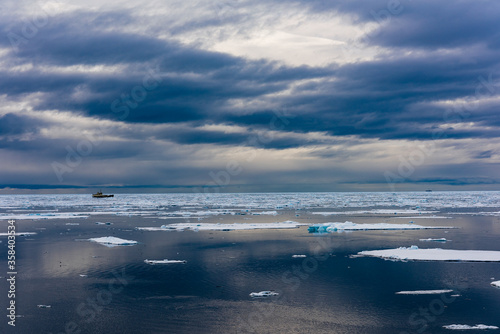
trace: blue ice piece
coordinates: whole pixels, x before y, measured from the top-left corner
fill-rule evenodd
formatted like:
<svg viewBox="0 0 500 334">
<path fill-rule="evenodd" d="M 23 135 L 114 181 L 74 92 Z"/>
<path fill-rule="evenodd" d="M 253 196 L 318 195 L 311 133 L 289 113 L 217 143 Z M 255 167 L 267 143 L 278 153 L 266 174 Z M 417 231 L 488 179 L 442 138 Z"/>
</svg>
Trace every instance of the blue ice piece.
<svg viewBox="0 0 500 334">
<path fill-rule="evenodd" d="M 308 230 L 309 233 L 325 233 L 330 232 L 327 229 L 328 226 L 322 225 L 313 225 L 309 227 Z"/>
<path fill-rule="evenodd" d="M 318 230 L 319 226 L 309 226 L 308 228 L 308 232 L 311 233 L 318 233 Z"/>
</svg>

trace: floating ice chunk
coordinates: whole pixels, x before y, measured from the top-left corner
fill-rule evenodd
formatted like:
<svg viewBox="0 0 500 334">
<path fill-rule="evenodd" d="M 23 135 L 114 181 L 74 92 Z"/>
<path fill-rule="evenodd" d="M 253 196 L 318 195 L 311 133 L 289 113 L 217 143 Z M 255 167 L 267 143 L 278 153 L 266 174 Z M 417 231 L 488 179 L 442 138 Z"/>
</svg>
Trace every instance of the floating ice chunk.
<svg viewBox="0 0 500 334">
<path fill-rule="evenodd" d="M 79 223 L 67 223 L 64 225 L 69 225 L 73 226 L 80 225 Z"/>
<path fill-rule="evenodd" d="M 352 211 L 330 212 L 311 212 L 312 214 L 328 216 L 326 215 L 341 215 L 364 214 L 382 214 L 380 215 L 393 214 L 420 214 L 425 213 L 425 214 L 438 212 L 436 211 L 427 211 L 408 209 L 398 209 L 394 210 L 386 209 L 374 209 L 370 210 L 362 210 Z M 406 217 L 400 217 L 403 218 L 408 218 Z"/>
<path fill-rule="evenodd" d="M 40 304 L 36 306 L 39 308 L 51 308 L 51 305 L 46 305 Z"/>
<path fill-rule="evenodd" d="M 430 229 L 449 229 L 455 227 L 437 226 L 424 226 L 412 224 L 391 224 L 387 223 L 369 224 L 358 224 L 348 221 L 343 223 L 337 222 L 320 224 L 316 224 L 309 227 L 308 230 L 311 233 L 318 233 L 339 232 L 348 231 L 371 230 L 407 230 Z"/>
<path fill-rule="evenodd" d="M 493 281 L 495 282 L 491 282 L 491 285 L 495 287 L 500 288 L 500 281 Z"/>
<path fill-rule="evenodd" d="M 65 212 L 61 213 L 57 212 L 53 212 L 49 213 L 38 213 L 16 214 L 15 215 L 9 214 L 0 214 L 0 220 L 8 220 L 12 219 L 21 220 L 29 220 L 52 219 L 59 219 L 82 218 L 88 218 L 89 213 L 77 213 Z"/>
<path fill-rule="evenodd" d="M 445 289 L 441 289 L 443 290 L 424 290 L 406 291 L 402 291 L 396 292 L 396 294 L 405 295 L 421 295 L 436 294 L 440 294 L 453 292 L 453 290 Z"/>
<path fill-rule="evenodd" d="M 481 324 L 473 326 L 453 324 L 454 325 L 449 325 L 443 326 L 444 328 L 452 330 L 476 330 L 495 329 L 499 329 L 499 327 L 495 326 L 490 326 Z"/>
<path fill-rule="evenodd" d="M 449 261 L 472 262 L 500 262 L 500 251 L 463 250 L 455 250 L 435 248 L 433 249 L 420 249 L 416 246 L 408 247 L 402 247 L 395 249 L 376 250 L 370 251 L 363 251 L 356 254 L 362 256 L 377 257 L 390 260 L 409 261 L 409 260 L 422 261 Z"/>
<path fill-rule="evenodd" d="M 80 274 L 79 276 L 83 278 L 85 278 L 89 276 L 85 274 L 84 274 Z"/>
<path fill-rule="evenodd" d="M 492 216 L 500 216 L 500 211 L 496 212 L 480 212 L 476 213 L 479 215 Z"/>
<path fill-rule="evenodd" d="M 195 231 L 212 230 L 224 231 L 241 230 L 268 229 L 288 229 L 297 228 L 306 224 L 296 222 L 292 221 L 284 221 L 286 222 L 264 223 L 258 223 L 254 224 L 242 223 L 225 224 L 215 223 L 182 223 L 166 225 L 162 225 L 161 227 L 136 227 L 136 229 L 146 231 L 178 231 L 191 230 Z"/>
<path fill-rule="evenodd" d="M 277 215 L 277 211 L 263 211 L 261 212 L 251 212 L 252 215 L 273 215 L 273 216 Z"/>
<path fill-rule="evenodd" d="M 242 210 L 238 212 L 234 209 L 217 209 L 213 210 L 209 210 L 191 211 L 174 211 L 168 212 L 168 215 L 172 216 L 176 215 L 177 216 L 191 217 L 191 216 L 195 217 L 220 215 L 240 215 L 248 213 L 250 213 L 249 210 Z M 271 214 L 276 213 L 276 211 L 267 211 Z M 264 212 L 260 214 L 269 214 Z"/>
<path fill-rule="evenodd" d="M 292 258 L 305 258 L 308 256 L 304 255 L 292 255 Z"/>
<path fill-rule="evenodd" d="M 279 294 L 279 293 L 272 291 L 262 291 L 260 292 L 253 292 L 249 294 L 250 296 L 255 298 L 259 297 L 263 297 L 278 296 Z"/>
<path fill-rule="evenodd" d="M 15 236 L 26 236 L 35 235 L 38 233 L 34 232 L 17 232 L 16 231 Z M 5 233 L 0 233 L 0 236 L 6 236 L 11 235 L 13 234 Z"/>
<path fill-rule="evenodd" d="M 432 242 L 430 241 L 437 242 L 445 242 L 449 241 L 445 238 L 438 238 L 432 239 L 434 238 L 429 238 L 427 239 L 419 239 L 419 241 L 428 242 Z"/>
<path fill-rule="evenodd" d="M 430 216 L 410 216 L 412 217 L 407 216 L 395 217 L 393 218 L 400 219 L 450 219 L 453 217 L 444 216 L 440 216 L 432 215 Z"/>
<path fill-rule="evenodd" d="M 162 264 L 184 264 L 188 262 L 185 260 L 170 260 L 166 259 L 162 260 L 151 260 L 145 259 L 144 262 L 151 265 Z"/>
<path fill-rule="evenodd" d="M 107 236 L 109 237 L 91 238 L 87 240 L 94 242 L 99 243 L 108 247 L 134 245 L 138 243 L 137 241 L 131 240 L 127 240 L 111 236 Z"/>
</svg>

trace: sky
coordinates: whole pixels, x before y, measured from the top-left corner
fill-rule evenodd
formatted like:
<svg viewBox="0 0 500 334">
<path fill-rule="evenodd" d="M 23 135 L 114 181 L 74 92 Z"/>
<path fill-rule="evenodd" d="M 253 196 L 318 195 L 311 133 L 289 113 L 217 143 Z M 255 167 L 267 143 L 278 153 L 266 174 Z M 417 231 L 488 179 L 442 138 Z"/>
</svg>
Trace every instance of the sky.
<svg viewBox="0 0 500 334">
<path fill-rule="evenodd" d="M 108 192 L 207 192 L 317 191 L 500 190 L 500 3 L 496 1 L 462 1 L 448 2 L 399 0 L 371 1 L 278 0 L 150 1 L 32 1 L 2 0 L 0 8 L 0 193 L 78 192 L 87 193 L 100 188 Z"/>
</svg>

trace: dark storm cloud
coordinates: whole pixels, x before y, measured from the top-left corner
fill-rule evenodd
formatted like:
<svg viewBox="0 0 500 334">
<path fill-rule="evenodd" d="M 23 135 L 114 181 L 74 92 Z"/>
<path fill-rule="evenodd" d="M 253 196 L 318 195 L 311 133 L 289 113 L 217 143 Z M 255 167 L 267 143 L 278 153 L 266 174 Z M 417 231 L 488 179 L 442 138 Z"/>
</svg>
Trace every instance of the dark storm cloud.
<svg viewBox="0 0 500 334">
<path fill-rule="evenodd" d="M 72 89 L 85 82 L 85 75 L 48 73 L 38 70 L 27 70 L 29 71 L 17 72 L 0 72 L 0 91 L 10 97 L 22 97 L 28 94 L 40 92 L 52 95 L 61 94 L 56 100 L 64 99 L 65 94 L 70 93 Z"/>
<path fill-rule="evenodd" d="M 159 139 L 166 139 L 176 143 L 189 145 L 194 144 L 212 144 L 228 146 L 242 146 L 263 148 L 270 149 L 285 149 L 310 145 L 320 144 L 324 142 L 319 140 L 309 139 L 303 139 L 298 137 L 293 134 L 285 134 L 279 137 L 263 132 L 251 131 L 244 133 L 229 133 L 222 131 L 208 130 L 192 127 L 188 128 L 170 129 L 162 132 L 160 131 L 152 136 L 152 138 Z"/>
<path fill-rule="evenodd" d="M 386 139 L 430 139 L 433 127 L 443 122 L 444 107 L 421 107 L 421 102 L 461 98 L 474 95 L 478 76 L 500 72 L 497 60 L 499 55 L 492 50 L 464 57 L 464 53 L 403 55 L 395 51 L 392 56 L 340 66 L 317 68 L 305 66 L 293 67 L 262 60 L 254 61 L 215 52 L 206 51 L 172 41 L 105 28 L 118 24 L 129 24 L 134 21 L 128 13 L 93 13 L 79 12 L 54 17 L 51 23 L 34 38 L 18 48 L 8 60 L 14 63 L 30 62 L 37 65 L 35 69 L 18 73 L 5 73 L 0 80 L 0 89 L 10 96 L 21 96 L 36 92 L 47 93 L 34 107 L 38 109 L 62 109 L 104 118 L 117 119 L 132 123 L 209 122 L 233 124 L 267 129 L 273 114 L 269 110 L 232 107 L 227 103 L 234 99 L 242 99 L 249 102 L 263 99 L 274 105 L 287 105 L 294 117 L 284 130 L 300 132 L 325 131 L 333 135 L 356 135 Z M 461 35 L 453 27 L 461 25 L 452 19 L 452 13 L 444 16 L 453 25 L 437 30 L 438 19 L 429 18 L 425 10 L 443 14 L 447 6 L 425 3 L 404 5 L 404 11 L 387 19 L 369 39 L 370 43 L 397 49 L 404 45 L 390 37 L 391 32 L 405 34 L 400 25 L 409 24 L 408 30 L 425 37 L 425 29 L 434 29 L 433 38 L 408 38 L 408 43 L 415 43 L 415 47 L 435 48 L 436 39 L 444 29 L 451 29 L 450 35 Z M 48 65 L 121 65 L 125 69 L 112 73 L 57 73 L 41 70 Z M 388 3 L 384 1 L 358 7 L 346 2 L 340 2 L 329 9 L 347 13 L 357 13 L 356 20 L 363 21 L 373 20 L 377 7 L 386 8 Z M 139 85 L 152 70 L 159 83 L 141 102 L 131 100 L 132 89 Z M 465 27 L 473 26 L 484 9 L 468 10 L 464 4 L 456 4 L 453 10 L 463 13 L 460 19 Z M 467 29 L 475 42 L 488 41 L 494 29 L 483 32 L 484 22 L 477 22 L 478 29 Z M 226 139 L 212 133 L 200 136 L 200 142 L 229 143 L 234 139 L 236 144 L 243 142 L 234 135 L 226 135 Z M 492 113 L 477 112 L 466 121 L 499 124 L 499 116 Z M 484 136 L 483 132 L 449 132 L 451 137 Z M 176 138 L 180 143 L 194 143 L 196 138 L 187 133 Z M 282 92 L 290 88 L 294 83 L 293 94 L 270 98 L 269 94 Z M 87 95 L 77 100 L 72 94 L 83 87 Z M 321 80 L 297 85 L 298 80 L 313 79 Z M 5 23 L 4 31 L 13 25 Z M 435 26 L 429 27 L 429 21 L 435 22 Z M 494 130 L 487 136 L 495 136 Z M 313 8 L 320 3 L 312 3 Z"/>
<path fill-rule="evenodd" d="M 41 20 L 37 27 L 33 19 L 21 19 L 17 17 L 4 17 L 0 26 L 0 30 L 5 38 L 0 39 L 0 45 L 13 48 L 16 58 L 32 61 L 37 64 L 47 63 L 56 65 L 114 63 L 124 62 L 141 61 L 157 52 L 159 45 L 155 40 L 124 33 L 119 34 L 124 38 L 128 38 L 127 43 L 112 33 L 104 31 L 114 24 L 125 25 L 132 22 L 128 12 L 108 12 L 100 14 L 91 12 L 79 11 L 68 14 L 59 14 L 50 17 L 40 9 L 38 15 L 32 16 Z"/>
<path fill-rule="evenodd" d="M 0 116 L 0 137 L 8 138 L 13 136 L 20 135 L 27 133 L 37 133 L 40 127 L 44 122 L 37 121 L 29 117 L 18 115 L 11 113 Z"/>
<path fill-rule="evenodd" d="M 500 184 L 500 181 L 495 179 L 480 177 L 470 177 L 466 178 L 429 178 L 425 179 L 411 180 L 411 182 L 418 183 L 426 183 L 445 184 L 458 186 L 465 185 L 471 185 L 471 184 L 475 185 L 482 184 Z"/>
<path fill-rule="evenodd" d="M 252 99 L 287 89 L 294 80 L 326 77 L 333 72 L 329 68 L 291 67 L 267 61 L 251 61 L 221 53 L 202 50 L 171 41 L 113 30 L 106 32 L 99 31 L 108 25 L 117 23 L 117 14 L 99 14 L 96 18 L 87 13 L 77 13 L 79 25 L 75 25 L 76 17 L 72 16 L 55 17 L 49 26 L 11 52 L 9 60 L 14 66 L 25 63 L 34 64 L 35 68 L 21 72 L 5 72 L 0 78 L 0 89 L 11 97 L 21 98 L 31 93 L 42 92 L 46 94 L 33 106 L 37 109 L 56 109 L 73 111 L 99 117 L 124 120 L 128 122 L 138 122 L 155 123 L 197 121 L 215 119 L 224 122 L 219 115 L 230 99 Z M 43 70 L 48 65 L 68 66 L 75 65 L 119 65 L 123 68 L 113 73 L 63 73 Z M 147 99 L 142 86 L 145 79 L 158 83 L 153 89 L 147 91 Z M 137 85 L 142 94 L 139 101 L 131 101 L 130 96 Z M 74 93 L 84 89 L 84 95 L 75 100 Z M 230 110 L 229 113 L 246 112 L 243 110 Z"/>
<path fill-rule="evenodd" d="M 303 10 L 304 15 L 329 12 L 336 17 L 346 16 L 356 24 L 375 23 L 373 28 L 345 44 L 347 63 L 318 66 L 295 66 L 265 59 L 255 60 L 207 50 L 196 44 L 182 44 L 176 34 L 198 31 L 203 28 L 232 27 L 231 33 L 245 35 L 252 23 L 252 15 L 243 15 L 238 9 L 252 10 L 254 4 L 235 3 L 232 9 L 218 7 L 194 20 L 165 18 L 165 26 L 148 25 L 148 17 L 141 17 L 131 9 L 95 12 L 81 10 L 55 14 L 32 37 L 22 37 L 23 20 L 14 15 L 0 14 L 0 44 L 3 48 L 0 76 L 0 95 L 17 102 L 28 102 L 34 113 L 44 110 L 59 110 L 92 117 L 120 121 L 123 127 L 110 127 L 107 134 L 127 140 L 109 140 L 94 148 L 86 163 L 106 161 L 160 161 L 167 157 L 175 161 L 177 153 L 164 154 L 164 146 L 150 144 L 154 141 L 192 146 L 203 144 L 227 147 L 250 146 L 281 150 L 295 147 L 332 144 L 305 134 L 316 131 L 336 136 L 353 136 L 383 140 L 432 140 L 436 131 L 441 131 L 440 138 L 457 139 L 493 138 L 500 136 L 500 116 L 496 97 L 500 95 L 500 4 L 492 1 L 446 3 L 408 0 L 336 1 L 289 1 Z M 68 146 L 76 147 L 80 140 L 38 138 L 41 126 L 50 127 L 49 122 L 8 111 L 0 117 L 0 149 L 28 153 L 30 162 L 43 155 L 43 161 L 64 161 Z M 413 181 L 455 185 L 491 182 L 466 176 L 468 171 L 478 171 L 478 165 L 463 165 L 453 170 L 454 178 L 439 178 L 451 172 L 447 165 L 428 172 L 436 177 L 414 177 Z M 167 172 L 185 184 L 191 174 L 207 174 L 204 168 L 166 169 L 151 166 L 147 176 L 128 184 L 153 184 Z M 349 58 L 350 52 L 363 54 L 365 46 L 379 50 L 375 56 L 355 61 Z M 495 150 L 486 149 L 470 156 L 480 164 L 496 156 Z M 69 183 L 97 182 L 98 177 L 68 173 Z M 311 156 L 328 159 L 348 154 L 328 150 L 320 150 Z M 300 179 L 303 170 L 283 176 L 283 180 Z M 216 125 L 236 125 L 240 132 L 225 131 Z M 12 33 L 24 38 L 12 48 Z M 270 140 L 259 140 L 259 135 L 275 131 Z M 124 172 L 110 177 L 114 182 L 127 177 Z M 168 130 L 152 130 L 151 126 L 167 124 Z M 278 3 L 261 2 L 261 6 L 280 6 L 288 1 Z M 14 183 L 23 183 L 21 175 Z M 225 39 L 223 34 L 212 39 Z"/>
<path fill-rule="evenodd" d="M 77 35 L 68 27 L 63 26 L 53 30 L 40 32 L 39 36 L 20 48 L 16 55 L 20 58 L 28 59 L 39 64 L 51 64 L 61 66 L 80 64 L 86 65 L 127 63 L 142 62 L 146 60 L 151 59 L 168 50 L 168 46 L 155 39 L 136 35 L 123 33 L 119 34 L 105 32 L 97 33 L 90 35 L 82 32 Z"/>
<path fill-rule="evenodd" d="M 490 46 L 498 45 L 500 23 L 498 16 L 500 5 L 497 1 L 463 1 L 444 3 L 428 0 L 421 1 L 401 0 L 377 0 L 368 2 L 360 0 L 350 0 L 332 1 L 316 0 L 304 2 L 292 1 L 302 3 L 314 12 L 323 12 L 330 9 L 341 15 L 347 15 L 357 23 L 374 22 L 379 25 L 376 30 L 364 37 L 364 41 L 370 41 L 374 44 L 395 47 L 414 47 L 431 48 L 454 47 L 474 44 L 483 42 Z"/>
<path fill-rule="evenodd" d="M 474 122 L 497 126 L 500 116 L 494 112 L 498 106 L 476 106 L 475 102 L 463 103 L 448 107 L 423 102 L 450 100 L 465 98 L 475 101 L 478 88 L 482 96 L 494 96 L 500 93 L 499 81 L 500 67 L 492 55 L 480 56 L 476 64 L 461 63 L 459 56 L 441 56 L 429 55 L 417 57 L 405 57 L 401 59 L 380 59 L 368 62 L 345 65 L 335 71 L 335 81 L 331 83 L 317 82 L 297 86 L 292 95 L 283 100 L 296 116 L 287 129 L 297 131 L 326 131 L 335 135 L 356 135 L 386 139 L 433 139 L 432 132 L 435 127 L 443 123 L 458 122 Z M 266 125 L 270 117 L 267 111 L 248 115 L 230 117 L 235 122 Z M 476 131 L 468 132 L 461 131 L 458 137 L 469 136 L 473 137 L 480 136 L 497 137 L 500 133 L 496 131 L 480 132 Z M 492 79 L 493 86 L 488 87 L 482 83 Z M 456 132 L 447 135 L 455 136 Z"/>
<path fill-rule="evenodd" d="M 474 158 L 479 159 L 486 159 L 491 158 L 491 157 L 494 153 L 494 151 L 492 150 L 487 150 L 485 151 L 477 152 L 477 153 Z"/>
<path fill-rule="evenodd" d="M 4 188 L 21 189 L 30 189 L 28 190 L 37 189 L 80 189 L 91 188 L 86 186 L 70 185 L 64 185 L 42 184 L 0 184 L 0 189 Z"/>
<path fill-rule="evenodd" d="M 372 39 L 375 44 L 401 47 L 434 48 L 452 48 L 473 45 L 477 43 L 484 44 L 490 47 L 495 47 L 498 43 L 500 23 L 498 19 L 498 13 L 500 9 L 500 4 L 494 1 L 478 2 L 464 1 L 445 4 L 432 1 L 416 2 L 409 3 L 402 9 L 401 14 L 394 18 L 390 25 L 386 27 L 381 27 L 373 33 Z"/>
</svg>

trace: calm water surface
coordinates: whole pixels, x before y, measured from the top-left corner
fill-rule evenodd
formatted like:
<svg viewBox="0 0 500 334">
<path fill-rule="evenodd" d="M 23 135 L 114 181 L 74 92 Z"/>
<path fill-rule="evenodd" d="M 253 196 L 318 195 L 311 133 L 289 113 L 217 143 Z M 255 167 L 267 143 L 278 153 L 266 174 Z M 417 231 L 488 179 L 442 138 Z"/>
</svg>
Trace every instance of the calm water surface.
<svg viewBox="0 0 500 334">
<path fill-rule="evenodd" d="M 87 197 L 69 196 L 52 201 L 42 198 L 19 197 L 17 207 L 11 199 L 3 201 L 2 213 L 22 217 L 16 221 L 18 231 L 33 231 L 38 235 L 16 238 L 18 273 L 16 288 L 17 319 L 15 328 L 8 326 L 5 317 L 0 326 L 0 333 L 450 333 L 441 326 L 452 324 L 483 324 L 500 326 L 500 290 L 489 285 L 493 278 L 500 281 L 500 263 L 394 262 L 373 258 L 352 258 L 358 251 L 416 245 L 425 248 L 500 250 L 500 216 L 476 214 L 485 211 L 500 211 L 488 202 L 487 208 L 438 208 L 434 215 L 452 217 L 447 219 L 399 219 L 401 215 L 360 213 L 324 217 L 312 211 L 358 210 L 363 207 L 320 204 L 292 205 L 296 198 L 286 198 L 275 215 L 210 215 L 201 217 L 162 219 L 158 212 L 213 210 L 214 205 L 198 202 L 190 208 L 186 202 L 174 207 L 160 195 L 151 195 L 154 203 L 137 203 L 123 194 L 129 205 L 124 206 L 119 197 L 107 202 L 91 202 Z M 459 227 L 447 230 L 387 231 L 366 231 L 317 235 L 308 233 L 306 226 L 288 230 L 152 232 L 138 231 L 135 227 L 185 222 L 255 223 L 287 220 L 309 223 L 349 220 L 358 223 L 404 223 L 414 220 L 415 224 Z M 7 309 L 7 239 L 1 236 L 0 253 L 0 307 Z M 137 245 L 110 248 L 85 240 L 104 235 L 139 241 Z M 86 218 L 27 219 L 22 213 L 95 212 Z M 400 290 L 426 290 L 431 289 L 454 289 L 453 293 L 438 295 L 395 295 Z M 148 266 L 144 259 L 186 259 L 186 264 Z M 277 297 L 251 299 L 248 293 L 274 289 L 281 294 Z M 406 199 L 398 205 L 379 205 L 375 208 L 410 209 Z M 445 243 L 422 242 L 418 239 L 442 237 L 452 240 Z M 249 211 L 268 211 L 270 207 L 254 208 Z M 7 220 L 3 219 L 0 224 L 6 233 Z M 306 254 L 307 258 L 291 258 L 295 254 Z M 37 308 L 38 304 L 52 305 L 50 308 Z M 147 213 L 136 213 L 142 206 Z M 239 204 L 231 203 L 240 212 Z M 108 214 L 120 211 L 128 214 Z M 377 202 L 386 198 L 378 195 Z M 110 225 L 96 225 L 107 221 Z M 81 207 L 71 201 L 83 203 Z"/>
</svg>

